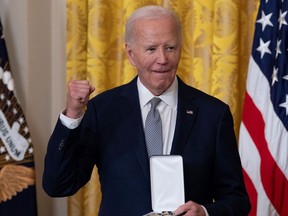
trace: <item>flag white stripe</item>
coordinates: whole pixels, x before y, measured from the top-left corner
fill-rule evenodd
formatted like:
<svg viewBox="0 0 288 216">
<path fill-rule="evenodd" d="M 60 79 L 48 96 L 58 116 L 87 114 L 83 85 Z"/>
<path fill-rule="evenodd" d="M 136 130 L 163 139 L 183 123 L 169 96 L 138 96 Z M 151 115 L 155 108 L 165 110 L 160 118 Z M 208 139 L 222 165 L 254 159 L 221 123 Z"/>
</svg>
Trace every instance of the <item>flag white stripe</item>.
<svg viewBox="0 0 288 216">
<path fill-rule="evenodd" d="M 267 98 L 270 98 L 270 88 L 269 83 L 252 57 L 250 58 L 249 71 L 247 81 L 247 93 L 249 94 L 258 110 L 261 112 L 265 123 L 265 138 L 267 142 L 269 150 L 272 156 L 284 174 L 287 180 L 288 178 L 288 161 L 287 157 L 288 147 L 288 133 L 283 124 L 275 113 L 271 100 L 267 100 Z M 245 145 L 245 143 L 242 144 Z"/>
<path fill-rule="evenodd" d="M 257 200 L 257 215 L 266 215 L 268 211 L 272 214 L 268 216 L 276 216 L 278 215 L 275 209 L 268 198 L 262 184 L 260 170 L 260 165 L 261 161 L 260 156 L 255 144 L 252 139 L 244 124 L 243 125 L 243 121 L 240 126 L 241 130 L 240 131 L 239 142 L 242 143 L 239 147 L 239 153 L 240 155 L 243 168 L 244 169 L 251 180 L 256 190 L 258 195 Z"/>
</svg>

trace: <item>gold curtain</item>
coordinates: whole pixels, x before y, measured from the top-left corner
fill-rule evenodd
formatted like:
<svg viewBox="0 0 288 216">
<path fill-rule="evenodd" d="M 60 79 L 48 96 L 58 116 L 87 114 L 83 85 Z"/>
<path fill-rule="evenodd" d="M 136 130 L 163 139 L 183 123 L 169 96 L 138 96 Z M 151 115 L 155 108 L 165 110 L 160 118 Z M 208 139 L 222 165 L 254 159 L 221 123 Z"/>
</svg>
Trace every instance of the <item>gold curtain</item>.
<svg viewBox="0 0 288 216">
<path fill-rule="evenodd" d="M 259 0 L 152 0 L 67 0 L 67 6 L 67 83 L 72 79 L 88 79 L 96 88 L 94 95 L 105 90 L 129 82 L 136 74 L 135 70 L 130 64 L 125 55 L 123 35 L 125 22 L 134 10 L 145 5 L 160 5 L 171 8 L 178 14 L 183 27 L 183 49 L 178 74 L 185 82 L 218 98 L 229 104 L 234 118 L 237 137 L 242 113 L 242 107 L 245 90 L 247 69 L 252 44 L 255 21 L 259 4 Z M 68 216 L 97 216 L 101 194 L 96 167 L 90 182 L 75 195 L 68 199 Z"/>
</svg>

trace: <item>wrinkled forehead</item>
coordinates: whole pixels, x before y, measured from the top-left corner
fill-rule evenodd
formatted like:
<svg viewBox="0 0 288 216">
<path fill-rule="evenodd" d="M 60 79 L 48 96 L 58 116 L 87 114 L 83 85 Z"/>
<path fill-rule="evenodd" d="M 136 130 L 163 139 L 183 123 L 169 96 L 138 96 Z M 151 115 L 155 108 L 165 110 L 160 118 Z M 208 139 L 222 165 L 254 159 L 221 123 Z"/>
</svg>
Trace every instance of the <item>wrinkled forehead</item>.
<svg viewBox="0 0 288 216">
<path fill-rule="evenodd" d="M 153 39 L 153 37 L 158 38 L 162 36 L 171 41 L 171 40 L 175 41 L 172 43 L 181 43 L 181 30 L 177 24 L 177 23 L 173 17 L 166 15 L 168 16 L 154 17 L 146 17 L 136 20 L 135 21 L 132 29 L 129 36 L 129 40 L 132 44 L 140 39 L 149 38 Z"/>
</svg>

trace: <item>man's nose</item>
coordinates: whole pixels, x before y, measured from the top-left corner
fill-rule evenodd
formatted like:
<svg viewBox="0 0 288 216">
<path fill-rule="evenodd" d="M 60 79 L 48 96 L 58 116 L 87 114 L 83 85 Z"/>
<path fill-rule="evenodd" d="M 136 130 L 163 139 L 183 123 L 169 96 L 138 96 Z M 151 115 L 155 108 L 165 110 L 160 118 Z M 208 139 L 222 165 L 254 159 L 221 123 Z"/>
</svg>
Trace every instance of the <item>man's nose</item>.
<svg viewBox="0 0 288 216">
<path fill-rule="evenodd" d="M 160 48 L 157 53 L 157 63 L 162 64 L 166 64 L 168 61 L 166 50 L 164 48 Z"/>
</svg>

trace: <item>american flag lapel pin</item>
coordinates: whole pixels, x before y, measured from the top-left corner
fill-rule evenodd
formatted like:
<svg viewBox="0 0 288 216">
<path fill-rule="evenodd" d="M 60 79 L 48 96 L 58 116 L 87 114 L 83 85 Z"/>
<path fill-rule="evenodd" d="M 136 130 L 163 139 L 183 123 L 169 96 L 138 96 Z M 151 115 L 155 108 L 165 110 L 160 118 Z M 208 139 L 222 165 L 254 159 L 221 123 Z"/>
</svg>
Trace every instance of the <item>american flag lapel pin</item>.
<svg viewBox="0 0 288 216">
<path fill-rule="evenodd" d="M 193 111 L 191 110 L 186 110 L 186 113 L 190 115 L 193 115 Z"/>
</svg>

